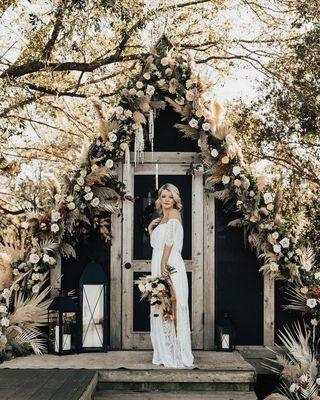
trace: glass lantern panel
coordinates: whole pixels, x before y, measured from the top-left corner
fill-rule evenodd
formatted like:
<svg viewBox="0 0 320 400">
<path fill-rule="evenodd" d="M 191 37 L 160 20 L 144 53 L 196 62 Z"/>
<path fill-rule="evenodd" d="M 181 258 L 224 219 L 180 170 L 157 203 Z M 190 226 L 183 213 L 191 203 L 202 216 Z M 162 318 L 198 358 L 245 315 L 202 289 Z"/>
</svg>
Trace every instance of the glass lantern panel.
<svg viewBox="0 0 320 400">
<path fill-rule="evenodd" d="M 48 329 L 49 327 L 49 350 L 52 351 L 58 352 L 59 350 L 59 344 L 58 346 L 59 340 L 59 335 L 56 334 L 57 328 L 58 326 L 59 328 L 59 313 L 56 311 L 50 310 L 49 313 L 49 324 Z"/>
<path fill-rule="evenodd" d="M 82 331 L 82 346 L 86 348 L 99 348 L 103 347 L 103 330 L 104 308 L 104 285 L 89 285 L 84 284 L 83 286 Z"/>
</svg>

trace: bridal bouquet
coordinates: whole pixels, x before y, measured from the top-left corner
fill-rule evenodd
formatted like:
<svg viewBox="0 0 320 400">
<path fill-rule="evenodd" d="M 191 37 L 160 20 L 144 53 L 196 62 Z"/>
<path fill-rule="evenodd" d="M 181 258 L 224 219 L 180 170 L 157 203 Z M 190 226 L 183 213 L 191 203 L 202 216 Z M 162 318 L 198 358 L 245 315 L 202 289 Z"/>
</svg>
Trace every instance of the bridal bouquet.
<svg viewBox="0 0 320 400">
<path fill-rule="evenodd" d="M 160 276 L 155 276 L 147 275 L 134 282 L 139 285 L 138 286 L 141 293 L 141 299 L 145 300 L 149 300 L 151 305 L 155 307 L 154 316 L 157 317 L 161 314 L 165 321 L 175 321 L 175 296 L 170 277 Z M 167 266 L 168 272 L 171 274 L 176 272 L 175 268 L 171 266 Z"/>
</svg>

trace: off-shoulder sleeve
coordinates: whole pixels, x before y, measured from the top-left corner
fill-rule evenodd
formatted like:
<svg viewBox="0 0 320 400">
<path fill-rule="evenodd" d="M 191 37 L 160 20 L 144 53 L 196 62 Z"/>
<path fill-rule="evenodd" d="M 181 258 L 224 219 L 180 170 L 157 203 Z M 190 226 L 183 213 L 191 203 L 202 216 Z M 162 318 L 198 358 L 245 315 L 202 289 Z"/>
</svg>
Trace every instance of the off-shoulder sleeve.
<svg viewBox="0 0 320 400">
<path fill-rule="evenodd" d="M 177 219 L 173 218 L 171 219 L 169 219 L 166 225 L 165 236 L 165 244 L 171 246 L 169 245 L 173 245 L 175 237 L 176 237 L 177 226 L 179 223 L 179 221 Z"/>
</svg>

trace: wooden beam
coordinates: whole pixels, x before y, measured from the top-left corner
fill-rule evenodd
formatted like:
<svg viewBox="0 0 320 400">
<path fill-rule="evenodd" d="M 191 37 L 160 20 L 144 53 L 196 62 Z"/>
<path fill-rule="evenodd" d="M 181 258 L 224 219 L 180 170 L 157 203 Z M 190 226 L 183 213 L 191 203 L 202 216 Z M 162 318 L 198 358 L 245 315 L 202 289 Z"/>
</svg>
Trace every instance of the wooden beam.
<svg viewBox="0 0 320 400">
<path fill-rule="evenodd" d="M 275 284 L 274 280 L 268 275 L 264 275 L 264 323 L 263 342 L 265 346 L 274 346 L 274 330 L 275 322 L 274 324 L 275 314 Z"/>
</svg>

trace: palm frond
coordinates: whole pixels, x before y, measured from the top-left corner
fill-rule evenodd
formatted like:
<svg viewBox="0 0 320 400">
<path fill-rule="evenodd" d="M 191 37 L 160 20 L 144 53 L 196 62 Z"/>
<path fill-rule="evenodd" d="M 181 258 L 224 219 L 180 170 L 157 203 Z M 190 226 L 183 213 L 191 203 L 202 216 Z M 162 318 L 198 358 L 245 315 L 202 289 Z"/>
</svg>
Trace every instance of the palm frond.
<svg viewBox="0 0 320 400">
<path fill-rule="evenodd" d="M 0 244 L 0 253 L 4 253 L 10 257 L 12 263 L 14 263 L 19 260 L 24 259 L 26 253 L 25 242 L 25 238 L 20 241 L 14 240 L 10 241 L 6 241 L 4 238 Z"/>
<path fill-rule="evenodd" d="M 105 184 L 107 180 L 113 176 L 113 175 L 114 174 L 110 173 L 110 169 L 105 166 L 103 166 L 94 171 L 90 172 L 85 178 L 85 182 L 87 186 L 92 186 L 96 184 L 102 185 Z"/>
<path fill-rule="evenodd" d="M 183 120 L 189 117 L 191 114 L 192 109 L 190 105 L 188 104 L 184 105 L 180 105 L 170 98 L 169 97 L 165 97 L 165 99 L 170 106 L 179 114 L 181 115 L 182 119 Z"/>
<path fill-rule="evenodd" d="M 228 226 L 233 227 L 239 227 L 243 225 L 243 220 L 240 218 L 233 220 L 228 222 Z"/>
<path fill-rule="evenodd" d="M 53 252 L 57 251 L 59 247 L 59 243 L 55 242 L 52 238 L 46 238 L 48 239 L 44 239 L 37 243 L 36 243 L 34 247 L 36 248 L 38 252 L 42 252 L 45 253 L 49 252 Z"/>
<path fill-rule="evenodd" d="M 198 130 L 189 126 L 190 125 L 176 123 L 174 126 L 176 128 L 181 132 L 182 132 L 184 137 L 190 138 L 193 139 L 197 139 L 198 137 Z"/>
<path fill-rule="evenodd" d="M 298 310 L 304 312 L 308 311 L 308 308 L 306 302 L 306 298 L 300 291 L 298 286 L 287 286 L 285 290 L 286 298 L 289 302 L 288 306 L 287 304 L 282 307 L 287 310 L 289 309 L 294 310 Z"/>
<path fill-rule="evenodd" d="M 213 196 L 214 198 L 219 200 L 225 203 L 226 202 L 230 199 L 231 194 L 229 190 L 227 189 L 223 189 L 225 190 L 221 190 L 213 192 Z"/>
<path fill-rule="evenodd" d="M 46 352 L 46 340 L 42 338 L 38 338 L 43 334 L 38 330 L 34 329 L 21 329 L 20 327 L 20 331 L 15 336 L 12 340 L 14 342 L 21 345 L 27 345 L 31 346 L 33 350 L 36 355 L 40 355 Z"/>
<path fill-rule="evenodd" d="M 121 197 L 119 195 L 116 191 L 110 188 L 104 187 L 97 187 L 93 189 L 93 191 L 94 195 L 99 198 L 99 204 L 98 208 L 105 211 L 110 212 L 117 212 L 119 208 L 120 204 Z"/>
<path fill-rule="evenodd" d="M 59 249 L 62 256 L 66 258 L 70 258 L 71 257 L 76 258 L 76 252 L 72 245 L 68 243 L 61 243 L 60 247 Z"/>
<path fill-rule="evenodd" d="M 316 260 L 315 259 L 315 255 L 313 250 L 311 246 L 309 244 L 309 246 L 302 248 L 302 253 L 299 258 L 301 266 L 301 268 L 307 271 L 310 271 L 315 265 Z"/>
</svg>

